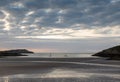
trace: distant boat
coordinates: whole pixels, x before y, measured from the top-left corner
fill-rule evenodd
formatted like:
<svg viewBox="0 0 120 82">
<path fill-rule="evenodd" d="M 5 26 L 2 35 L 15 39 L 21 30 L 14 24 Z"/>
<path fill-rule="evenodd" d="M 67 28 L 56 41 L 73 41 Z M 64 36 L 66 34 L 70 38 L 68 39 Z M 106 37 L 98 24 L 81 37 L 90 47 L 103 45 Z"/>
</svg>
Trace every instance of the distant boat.
<svg viewBox="0 0 120 82">
<path fill-rule="evenodd" d="M 52 53 L 51 52 L 49 56 L 52 57 Z"/>
<path fill-rule="evenodd" d="M 64 56 L 64 57 L 68 57 L 66 53 Z"/>
</svg>

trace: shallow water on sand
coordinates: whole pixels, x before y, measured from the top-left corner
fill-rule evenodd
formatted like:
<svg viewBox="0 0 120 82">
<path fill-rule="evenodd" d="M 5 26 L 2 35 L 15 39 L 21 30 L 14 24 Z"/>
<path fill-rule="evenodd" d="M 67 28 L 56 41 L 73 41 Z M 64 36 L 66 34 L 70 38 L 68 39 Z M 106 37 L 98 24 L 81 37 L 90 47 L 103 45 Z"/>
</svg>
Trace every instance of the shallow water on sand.
<svg viewBox="0 0 120 82">
<path fill-rule="evenodd" d="M 39 58 L 35 57 L 31 58 L 32 57 L 24 58 L 19 57 L 17 58 L 10 58 L 0 59 L 0 73 L 2 73 L 6 75 L 1 75 L 0 80 L 0 82 L 120 82 L 120 61 L 106 60 L 98 58 L 61 58 Z M 5 74 L 5 72 L 6 72 L 8 73 Z M 9 73 L 10 72 L 12 73 Z"/>
<path fill-rule="evenodd" d="M 119 80 L 104 80 L 103 78 L 103 81 L 101 77 L 101 79 L 87 79 L 73 78 L 54 78 L 56 79 L 50 78 L 44 78 L 46 79 L 38 78 L 14 78 L 10 79 L 7 79 L 3 80 L 5 79 L 1 80 L 0 81 L 1 82 L 120 82 Z"/>
<path fill-rule="evenodd" d="M 42 70 L 46 72 L 43 72 L 39 73 L 39 69 L 38 71 L 37 69 L 38 73 L 24 74 L 26 73 L 20 74 L 8 75 L 0 78 L 0 82 L 120 82 L 120 78 L 119 67 L 110 67 L 112 68 L 106 67 L 94 67 L 94 66 L 89 68 L 89 65 L 88 68 L 81 65 L 81 67 L 79 68 L 66 68 L 56 67 L 48 69 L 48 70 L 46 69 Z"/>
<path fill-rule="evenodd" d="M 49 75 L 34 74 L 29 75 L 25 74 L 27 75 L 23 74 L 15 75 L 11 76 L 7 76 L 0 79 L 0 82 L 120 82 L 119 75 L 108 75 L 104 74 L 106 75 L 101 74 L 103 75 L 88 73 L 75 73 L 77 74 L 71 73 L 67 73 L 69 74 L 63 74 L 59 75 L 55 74 L 54 75 L 48 74 Z"/>
</svg>

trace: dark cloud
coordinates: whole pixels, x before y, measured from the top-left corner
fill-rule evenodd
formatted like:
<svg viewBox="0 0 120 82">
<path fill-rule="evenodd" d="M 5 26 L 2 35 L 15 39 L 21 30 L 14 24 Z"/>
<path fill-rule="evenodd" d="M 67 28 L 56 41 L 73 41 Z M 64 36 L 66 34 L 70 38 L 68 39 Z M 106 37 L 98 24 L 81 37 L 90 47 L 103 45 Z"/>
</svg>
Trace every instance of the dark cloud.
<svg viewBox="0 0 120 82">
<path fill-rule="evenodd" d="M 7 5 L 12 2 L 9 0 L 1 0 L 0 3 L 0 7 L 2 7 Z"/>
<path fill-rule="evenodd" d="M 75 23 L 81 24 L 85 24 L 91 27 L 92 26 L 102 26 L 115 25 L 119 25 L 120 9 L 120 1 L 118 0 L 118 1 L 113 3 L 112 0 L 2 0 L 0 5 L 3 6 L 3 4 L 6 5 L 4 9 L 9 12 L 12 16 L 14 16 L 16 20 L 14 21 L 23 21 L 26 15 L 25 15 L 26 13 L 31 11 L 35 11 L 35 13 L 29 16 L 27 21 L 29 22 L 28 24 L 34 21 L 36 18 L 41 17 L 42 17 L 42 21 L 38 21 L 37 24 L 38 24 L 44 27 L 44 26 L 47 27 L 51 26 L 54 27 L 70 27 L 72 25 L 77 24 Z M 63 20 L 63 22 L 59 23 L 60 24 L 56 23 L 58 21 L 59 16 L 61 16 Z M 13 4 L 15 3 L 19 3 L 25 7 L 19 7 L 16 5 L 10 5 Z M 61 10 L 64 10 L 65 13 L 63 13 L 59 14 L 60 9 Z M 46 10 L 47 9 L 51 9 L 51 11 L 50 12 Z"/>
<path fill-rule="evenodd" d="M 51 0 L 52 8 L 58 8 L 62 9 L 71 8 L 75 7 L 77 4 L 77 0 Z"/>
<path fill-rule="evenodd" d="M 49 4 L 50 0 L 26 0 L 24 3 L 27 8 L 32 9 L 38 9 L 49 8 L 50 6 L 50 2 Z"/>
</svg>

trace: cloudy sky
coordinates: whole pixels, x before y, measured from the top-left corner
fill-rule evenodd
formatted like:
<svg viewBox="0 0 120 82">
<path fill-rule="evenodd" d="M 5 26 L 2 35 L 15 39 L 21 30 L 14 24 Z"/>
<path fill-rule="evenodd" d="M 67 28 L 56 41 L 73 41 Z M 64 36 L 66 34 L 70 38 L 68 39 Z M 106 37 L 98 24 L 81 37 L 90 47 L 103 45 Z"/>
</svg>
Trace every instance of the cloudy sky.
<svg viewBox="0 0 120 82">
<path fill-rule="evenodd" d="M 94 52 L 110 47 L 117 45 L 119 45 L 120 41 L 120 0 L 0 0 L 0 50 L 8 49 L 25 48 L 38 52 Z"/>
</svg>

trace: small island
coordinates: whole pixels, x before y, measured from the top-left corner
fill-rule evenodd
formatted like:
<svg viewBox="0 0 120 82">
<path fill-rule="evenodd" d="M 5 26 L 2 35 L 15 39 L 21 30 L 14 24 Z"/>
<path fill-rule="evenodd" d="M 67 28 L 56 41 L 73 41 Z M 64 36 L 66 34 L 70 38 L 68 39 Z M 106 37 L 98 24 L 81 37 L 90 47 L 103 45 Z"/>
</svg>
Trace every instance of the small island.
<svg viewBox="0 0 120 82">
<path fill-rule="evenodd" d="M 111 47 L 113 48 L 106 49 L 91 56 L 96 56 L 103 57 L 113 60 L 120 60 L 120 44 L 119 46 Z"/>
<path fill-rule="evenodd" d="M 23 54 L 24 53 L 34 53 L 34 52 L 24 49 L 15 49 L 17 50 L 12 50 L 0 51 L 0 57 L 9 56 L 28 56 Z"/>
</svg>

